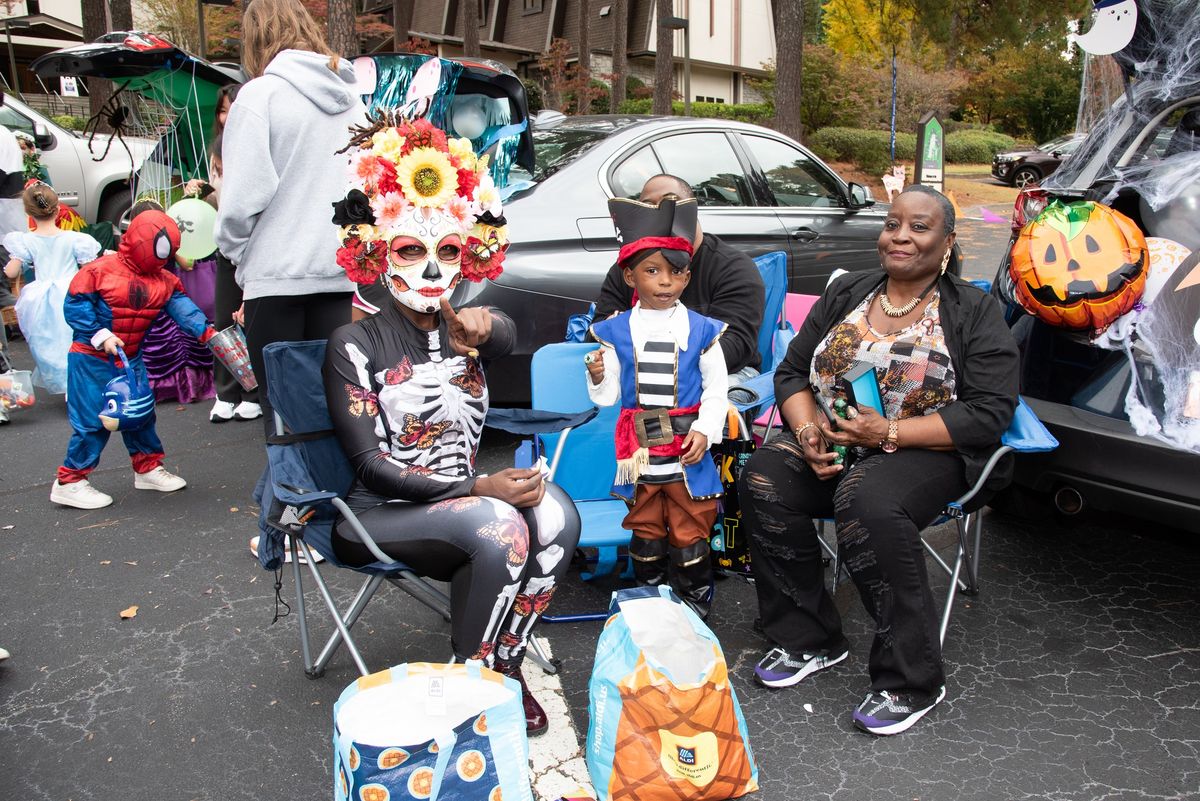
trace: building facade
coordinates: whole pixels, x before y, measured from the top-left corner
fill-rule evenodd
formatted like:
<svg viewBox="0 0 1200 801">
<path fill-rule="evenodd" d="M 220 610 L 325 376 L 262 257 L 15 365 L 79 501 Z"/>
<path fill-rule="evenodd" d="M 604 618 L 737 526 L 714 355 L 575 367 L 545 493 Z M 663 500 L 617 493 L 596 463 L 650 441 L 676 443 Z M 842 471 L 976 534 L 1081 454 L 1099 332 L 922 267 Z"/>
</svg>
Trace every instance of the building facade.
<svg viewBox="0 0 1200 801">
<path fill-rule="evenodd" d="M 760 99 L 747 80 L 764 75 L 764 65 L 775 58 L 775 37 L 769 0 L 673 0 L 675 15 L 688 20 L 689 33 L 678 30 L 673 33 L 674 90 L 679 96 L 683 95 L 685 35 L 690 36 L 692 101 L 731 103 L 756 102 Z M 536 76 L 538 60 L 557 37 L 569 41 L 572 61 L 578 57 L 580 3 L 586 3 L 590 17 L 589 36 L 592 75 L 599 79 L 611 72 L 613 33 L 612 0 L 480 0 L 479 31 L 483 56 L 503 62 L 524 78 Z M 415 0 L 411 35 L 431 41 L 445 57 L 462 55 L 462 35 L 458 28 L 458 3 L 471 0 Z M 655 0 L 630 0 L 627 45 L 629 74 L 653 85 L 656 35 Z"/>
</svg>

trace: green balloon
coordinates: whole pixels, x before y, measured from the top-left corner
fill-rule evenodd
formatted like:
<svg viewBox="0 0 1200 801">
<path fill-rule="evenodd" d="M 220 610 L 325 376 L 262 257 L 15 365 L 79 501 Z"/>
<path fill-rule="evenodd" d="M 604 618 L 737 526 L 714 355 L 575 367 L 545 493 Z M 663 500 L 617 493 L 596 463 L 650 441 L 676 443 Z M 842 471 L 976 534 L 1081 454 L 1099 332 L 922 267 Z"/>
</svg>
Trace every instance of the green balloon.
<svg viewBox="0 0 1200 801">
<path fill-rule="evenodd" d="M 181 236 L 181 242 L 178 253 L 191 261 L 202 259 L 214 253 L 217 248 L 213 237 L 216 217 L 216 210 L 205 201 L 195 198 L 185 198 L 172 205 L 166 213 L 174 219 L 179 227 Z"/>
</svg>

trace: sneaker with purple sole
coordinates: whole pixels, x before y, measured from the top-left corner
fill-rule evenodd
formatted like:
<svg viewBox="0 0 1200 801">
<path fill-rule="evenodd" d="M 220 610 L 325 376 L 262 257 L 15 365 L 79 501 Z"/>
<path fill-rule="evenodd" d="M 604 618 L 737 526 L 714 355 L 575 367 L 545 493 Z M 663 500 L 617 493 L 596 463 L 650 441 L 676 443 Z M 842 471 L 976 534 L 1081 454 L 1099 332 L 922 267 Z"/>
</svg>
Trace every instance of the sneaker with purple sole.
<svg viewBox="0 0 1200 801">
<path fill-rule="evenodd" d="M 910 728 L 946 697 L 946 688 L 944 684 L 933 697 L 911 693 L 899 693 L 887 691 L 871 691 L 854 710 L 852 715 L 854 724 L 863 731 L 882 736 L 898 734 Z"/>
<path fill-rule="evenodd" d="M 839 663 L 848 657 L 848 648 L 842 647 L 829 652 L 813 654 L 807 653 L 791 654 L 783 648 L 776 647 L 767 653 L 755 667 L 755 679 L 760 685 L 771 688 L 781 688 L 795 685 L 808 676 Z"/>
</svg>

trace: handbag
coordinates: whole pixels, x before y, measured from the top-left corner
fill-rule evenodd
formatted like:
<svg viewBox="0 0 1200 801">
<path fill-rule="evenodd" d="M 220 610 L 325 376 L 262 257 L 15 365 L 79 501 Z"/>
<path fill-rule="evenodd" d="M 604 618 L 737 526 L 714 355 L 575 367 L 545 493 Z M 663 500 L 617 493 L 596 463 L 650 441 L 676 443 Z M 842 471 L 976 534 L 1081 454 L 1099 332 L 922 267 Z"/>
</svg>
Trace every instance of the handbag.
<svg viewBox="0 0 1200 801">
<path fill-rule="evenodd" d="M 357 679 L 343 691 L 334 708 L 334 801 L 385 801 L 410 798 L 449 801 L 533 801 L 528 768 L 528 744 L 519 683 L 472 661 L 465 664 L 408 663 Z"/>
<path fill-rule="evenodd" d="M 714 568 L 729 574 L 751 576 L 751 558 L 746 535 L 741 526 L 742 515 L 737 484 L 744 467 L 757 448 L 754 438 L 739 438 L 740 418 L 732 413 L 729 417 L 729 435 L 718 444 L 711 447 L 710 451 L 716 464 L 723 490 L 718 513 L 710 537 L 710 548 L 713 558 Z"/>
</svg>

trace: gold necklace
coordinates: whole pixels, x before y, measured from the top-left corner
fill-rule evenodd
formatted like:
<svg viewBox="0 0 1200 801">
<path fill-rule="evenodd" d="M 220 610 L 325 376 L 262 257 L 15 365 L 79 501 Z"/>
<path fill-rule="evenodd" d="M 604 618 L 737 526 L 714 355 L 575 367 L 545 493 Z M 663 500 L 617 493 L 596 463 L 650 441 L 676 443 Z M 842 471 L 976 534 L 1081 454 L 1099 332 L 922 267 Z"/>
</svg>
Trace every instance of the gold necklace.
<svg viewBox="0 0 1200 801">
<path fill-rule="evenodd" d="M 890 301 L 887 295 L 886 285 L 881 287 L 878 295 L 881 308 L 885 315 L 894 318 L 901 318 L 912 312 L 938 282 L 940 274 L 916 296 L 902 306 L 897 307 Z"/>
</svg>

